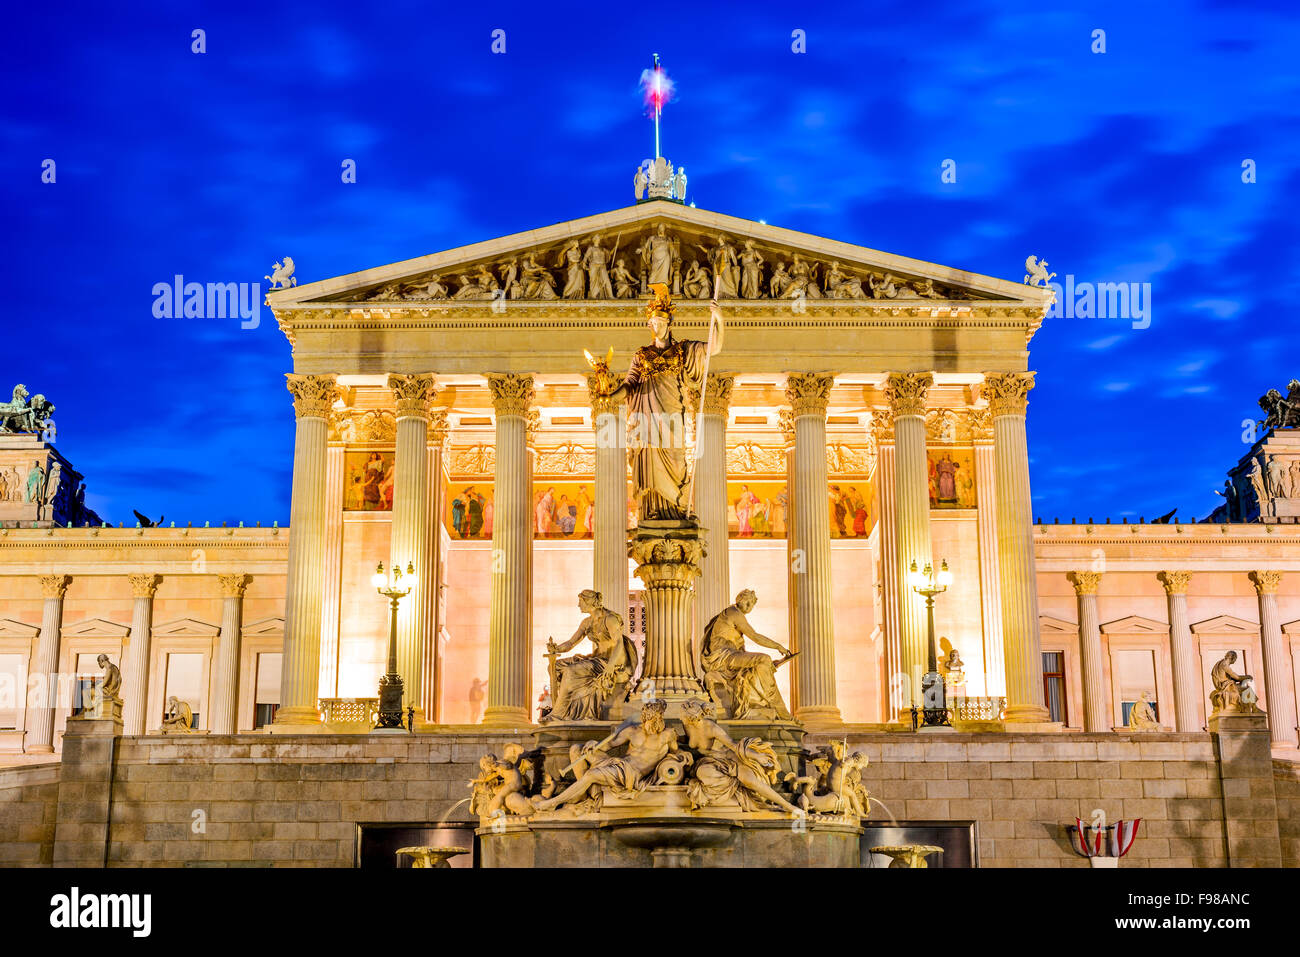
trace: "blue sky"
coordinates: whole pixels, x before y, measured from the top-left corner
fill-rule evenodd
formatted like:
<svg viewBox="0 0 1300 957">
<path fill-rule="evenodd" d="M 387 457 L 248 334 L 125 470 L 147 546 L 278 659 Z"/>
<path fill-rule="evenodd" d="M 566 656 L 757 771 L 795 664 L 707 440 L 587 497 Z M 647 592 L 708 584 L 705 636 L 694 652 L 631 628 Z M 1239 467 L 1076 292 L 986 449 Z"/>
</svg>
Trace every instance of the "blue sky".
<svg viewBox="0 0 1300 957">
<path fill-rule="evenodd" d="M 664 115 L 663 153 L 689 170 L 691 196 L 700 207 L 1018 281 L 1030 252 L 1079 281 L 1151 283 L 1150 327 L 1123 319 L 1049 318 L 1033 342 L 1029 425 L 1034 512 L 1047 518 L 1208 514 L 1226 469 L 1246 451 L 1241 421 L 1259 416 L 1256 397 L 1300 374 L 1294 335 L 1300 177 L 1300 33 L 1291 4 L 1256 2 L 1012 6 L 991 3 L 727 4 L 664 7 L 663 23 L 605 4 L 581 13 L 553 4 L 271 4 L 267 5 L 64 5 L 12 9 L 1 122 L 0 182 L 8 298 L 0 389 L 21 381 L 58 404 L 59 448 L 87 478 L 89 503 L 115 523 L 136 509 L 183 522 L 288 521 L 293 415 L 283 381 L 290 350 L 266 309 L 256 330 L 232 320 L 155 319 L 151 288 L 178 273 L 197 281 L 260 281 L 274 260 L 290 254 L 306 282 L 627 205 L 632 168 L 653 149 L 636 82 L 652 52 L 660 53 L 679 93 Z M 357 183 L 341 183 L 342 160 L 356 160 Z M 193 29 L 206 30 L 206 53 L 191 53 Z M 57 182 L 41 183 L 41 161 L 53 158 Z M 490 52 L 494 29 L 505 30 L 506 53 Z M 792 31 L 806 31 L 806 53 L 792 53 Z M 956 183 L 940 181 L 944 160 L 956 161 Z M 1245 159 L 1256 162 L 1256 183 L 1241 182 Z M 1106 53 L 1091 52 L 1097 30 L 1105 30 Z"/>
</svg>

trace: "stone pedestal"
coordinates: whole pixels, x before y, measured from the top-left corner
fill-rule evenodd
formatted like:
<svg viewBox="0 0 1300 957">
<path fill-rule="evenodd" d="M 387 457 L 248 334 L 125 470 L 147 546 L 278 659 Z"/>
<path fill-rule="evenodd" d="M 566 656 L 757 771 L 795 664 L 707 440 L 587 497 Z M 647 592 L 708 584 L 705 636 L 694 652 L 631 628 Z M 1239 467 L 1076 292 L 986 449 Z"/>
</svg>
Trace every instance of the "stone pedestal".
<svg viewBox="0 0 1300 957">
<path fill-rule="evenodd" d="M 63 754 L 60 774 L 53 856 L 54 867 L 105 867 L 108 849 L 109 825 L 116 739 L 123 733 L 122 720 L 114 718 L 69 718 L 63 737 Z"/>
<path fill-rule="evenodd" d="M 1293 524 L 1300 522 L 1300 494 L 1300 490 L 1279 479 L 1275 466 L 1288 470 L 1293 462 L 1300 459 L 1300 429 L 1272 430 L 1256 443 L 1229 473 L 1229 478 L 1236 487 L 1241 515 L 1233 521 Z"/>
<path fill-rule="evenodd" d="M 708 700 L 693 662 L 692 643 L 694 589 L 704 555 L 703 530 L 692 519 L 676 520 L 642 520 L 629 539 L 628 554 L 637 563 L 636 574 L 645 584 L 646 622 L 645 658 L 636 694 L 663 699 L 669 703 L 669 714 L 676 714 L 684 700 Z"/>
<path fill-rule="evenodd" d="M 1223 797 L 1223 813 L 1229 867 L 1279 867 L 1283 865 L 1278 818 L 1279 813 L 1271 754 L 1268 716 L 1261 712 L 1245 713 L 1212 713 L 1208 720 L 1209 731 L 1214 737 L 1218 769 Z"/>
<path fill-rule="evenodd" d="M 0 434 L 0 502 L 0 527 L 63 527 L 102 524 L 99 516 L 84 508 L 84 491 L 81 487 L 83 476 L 74 470 L 52 444 L 36 434 Z"/>
</svg>

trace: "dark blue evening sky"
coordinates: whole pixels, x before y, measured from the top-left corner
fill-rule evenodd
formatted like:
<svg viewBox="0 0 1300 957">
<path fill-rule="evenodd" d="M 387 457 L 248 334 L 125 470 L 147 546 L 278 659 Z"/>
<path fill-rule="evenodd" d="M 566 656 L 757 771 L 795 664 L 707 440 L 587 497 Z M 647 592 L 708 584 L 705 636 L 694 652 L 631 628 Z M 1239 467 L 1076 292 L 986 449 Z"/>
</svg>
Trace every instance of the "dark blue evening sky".
<svg viewBox="0 0 1300 957">
<path fill-rule="evenodd" d="M 257 281 L 288 253 L 303 283 L 628 205 L 633 167 L 654 151 L 636 80 L 658 51 L 679 91 L 664 113 L 664 154 L 688 169 L 691 197 L 700 207 L 1017 281 L 1031 252 L 1077 281 L 1151 283 L 1150 327 L 1123 319 L 1049 318 L 1033 342 L 1029 424 L 1034 512 L 1045 517 L 1205 516 L 1227 468 L 1244 453 L 1241 421 L 1260 416 L 1256 397 L 1300 374 L 1291 309 L 1296 298 L 1300 175 L 1300 36 L 1293 2 L 1221 3 L 1114 3 L 1081 7 L 971 3 L 596 4 L 579 14 L 568 4 L 305 3 L 301 4 L 23 4 L 9 10 L 0 160 L 6 298 L 0 390 L 20 381 L 57 403 L 58 448 L 88 478 L 88 503 L 109 520 L 132 522 L 131 508 L 183 522 L 287 522 L 293 437 L 289 347 L 265 308 L 255 330 L 234 320 L 154 318 L 152 287 L 179 274 L 196 281 Z M 357 184 L 341 183 L 342 160 L 356 160 Z M 207 53 L 191 53 L 192 30 L 205 29 Z M 492 30 L 505 30 L 506 54 L 491 53 Z M 806 31 L 807 53 L 791 52 L 793 30 Z M 56 183 L 41 183 L 43 160 L 56 161 Z M 944 160 L 956 161 L 957 182 L 940 182 Z M 1257 164 L 1257 183 L 1242 183 L 1245 159 Z M 1091 53 L 1096 29 L 1105 30 L 1106 53 Z"/>
</svg>

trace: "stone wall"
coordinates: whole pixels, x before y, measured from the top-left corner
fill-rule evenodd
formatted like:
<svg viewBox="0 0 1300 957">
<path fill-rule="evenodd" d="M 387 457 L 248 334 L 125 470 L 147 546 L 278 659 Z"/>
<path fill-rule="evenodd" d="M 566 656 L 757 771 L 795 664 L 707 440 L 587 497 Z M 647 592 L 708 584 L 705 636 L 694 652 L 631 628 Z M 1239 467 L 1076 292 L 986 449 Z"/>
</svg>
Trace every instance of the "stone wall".
<svg viewBox="0 0 1300 957">
<path fill-rule="evenodd" d="M 108 801 L 99 791 L 103 738 L 89 727 L 99 722 L 73 722 L 74 734 L 96 738 L 67 750 L 61 791 L 58 766 L 45 765 L 0 771 L 0 863 L 43 865 L 97 853 L 107 866 L 249 865 L 353 867 L 358 823 L 427 823 L 468 821 L 466 782 L 476 773 L 478 757 L 526 736 L 459 730 L 418 736 L 264 735 L 117 738 Z M 907 735 L 849 731 L 848 745 L 869 755 L 865 776 L 871 793 L 901 822 L 975 822 L 980 866 L 1053 867 L 1088 865 L 1070 851 L 1063 826 L 1100 808 L 1109 820 L 1142 818 L 1139 836 L 1123 867 L 1294 865 L 1300 862 L 1300 767 L 1264 758 L 1256 770 L 1246 758 L 1259 749 L 1223 743 L 1223 734 L 989 734 Z M 1274 820 L 1224 820 L 1225 788 L 1245 794 L 1261 814 L 1273 807 Z M 827 743 L 830 735 L 808 735 L 807 746 Z M 886 811 L 874 806 L 872 821 L 887 821 Z M 1230 768 L 1219 763 L 1220 753 L 1235 755 Z M 96 830 L 99 812 L 107 829 Z"/>
<path fill-rule="evenodd" d="M 0 769 L 0 867 L 29 866 L 52 866 L 60 772 L 58 762 Z"/>
</svg>

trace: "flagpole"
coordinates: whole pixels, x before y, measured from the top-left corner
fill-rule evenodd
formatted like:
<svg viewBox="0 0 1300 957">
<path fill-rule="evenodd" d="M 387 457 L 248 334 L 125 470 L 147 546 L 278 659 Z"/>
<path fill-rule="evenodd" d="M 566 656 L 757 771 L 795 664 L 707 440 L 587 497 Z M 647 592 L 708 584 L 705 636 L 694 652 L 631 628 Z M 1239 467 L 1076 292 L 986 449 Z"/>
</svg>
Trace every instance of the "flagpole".
<svg viewBox="0 0 1300 957">
<path fill-rule="evenodd" d="M 659 62 L 659 54 L 653 54 L 654 61 L 655 113 L 655 155 L 656 161 L 660 156 L 660 134 L 659 125 L 662 101 L 662 95 L 661 86 L 662 80 Z"/>
</svg>

